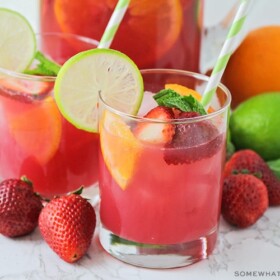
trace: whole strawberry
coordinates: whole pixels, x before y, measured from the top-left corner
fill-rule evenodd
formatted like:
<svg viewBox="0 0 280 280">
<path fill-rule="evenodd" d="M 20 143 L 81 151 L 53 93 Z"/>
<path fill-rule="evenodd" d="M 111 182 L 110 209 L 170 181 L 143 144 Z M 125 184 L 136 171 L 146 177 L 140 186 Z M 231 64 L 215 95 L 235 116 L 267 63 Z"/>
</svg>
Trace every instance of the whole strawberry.
<svg viewBox="0 0 280 280">
<path fill-rule="evenodd" d="M 231 174 L 241 172 L 246 173 L 246 172 L 257 176 L 261 179 L 266 186 L 268 191 L 269 201 L 269 205 L 280 205 L 280 181 L 266 163 L 256 152 L 252 150 L 247 149 L 245 150 L 241 150 L 233 154 L 229 161 L 225 164 L 224 177 L 228 176 Z"/>
<path fill-rule="evenodd" d="M 90 246 L 96 223 L 96 217 L 94 209 L 89 202 L 78 194 L 72 194 L 53 199 L 43 209 L 39 217 L 39 226 L 42 236 L 50 247 L 65 261 L 71 263 L 80 259 L 86 252 Z"/>
<path fill-rule="evenodd" d="M 40 198 L 34 193 L 32 183 L 23 177 L 22 179 L 8 179 L 1 182 L 0 187 L 0 233 L 8 237 L 13 237 L 25 235 L 33 231 L 36 227 L 38 223 L 38 219 L 40 212 L 42 208 L 42 204 Z"/>
<path fill-rule="evenodd" d="M 268 206 L 268 198 L 267 189 L 263 182 L 259 179 L 253 175 L 247 174 L 238 174 L 236 175 L 231 175 L 225 178 L 223 186 L 222 207 L 222 214 L 225 220 L 229 222 L 229 223 L 238 227 L 244 228 L 249 226 L 255 223 L 264 213 Z"/>
</svg>

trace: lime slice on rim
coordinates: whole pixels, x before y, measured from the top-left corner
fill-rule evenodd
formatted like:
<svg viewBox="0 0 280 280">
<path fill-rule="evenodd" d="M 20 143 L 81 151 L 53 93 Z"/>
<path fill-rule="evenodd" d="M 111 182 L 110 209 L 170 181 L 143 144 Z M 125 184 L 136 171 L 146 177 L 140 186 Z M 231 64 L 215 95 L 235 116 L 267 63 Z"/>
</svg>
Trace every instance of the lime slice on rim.
<svg viewBox="0 0 280 280">
<path fill-rule="evenodd" d="M 59 72 L 55 83 L 54 92 L 54 97 L 61 112 L 66 119 L 78 128 L 91 132 L 97 132 L 98 128 L 97 120 L 98 112 L 98 97 L 100 92 L 107 104 L 120 111 L 130 114 L 136 114 L 140 106 L 143 96 L 143 82 L 141 74 L 139 70 L 133 61 L 123 53 L 110 49 L 94 49 L 79 53 L 68 60 L 62 67 Z"/>
<path fill-rule="evenodd" d="M 36 51 L 36 42 L 35 35 L 31 26 L 27 20 L 23 16 L 16 12 L 5 8 L 0 8 L 0 67 L 10 70 L 20 72 L 24 71 L 31 63 L 35 55 Z"/>
</svg>

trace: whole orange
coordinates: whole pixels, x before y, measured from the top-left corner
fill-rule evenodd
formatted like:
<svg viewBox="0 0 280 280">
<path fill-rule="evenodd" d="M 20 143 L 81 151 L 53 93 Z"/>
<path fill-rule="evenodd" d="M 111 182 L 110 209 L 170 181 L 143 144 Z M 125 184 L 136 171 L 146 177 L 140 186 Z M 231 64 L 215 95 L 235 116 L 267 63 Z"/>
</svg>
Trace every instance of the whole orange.
<svg viewBox="0 0 280 280">
<path fill-rule="evenodd" d="M 228 87 L 232 94 L 232 106 L 235 107 L 240 103 L 248 98 L 265 92 L 280 91 L 280 80 L 279 76 L 280 70 L 280 26 L 265 26 L 251 31 L 245 38 L 230 58 L 227 67 L 223 76 L 223 83 Z"/>
</svg>

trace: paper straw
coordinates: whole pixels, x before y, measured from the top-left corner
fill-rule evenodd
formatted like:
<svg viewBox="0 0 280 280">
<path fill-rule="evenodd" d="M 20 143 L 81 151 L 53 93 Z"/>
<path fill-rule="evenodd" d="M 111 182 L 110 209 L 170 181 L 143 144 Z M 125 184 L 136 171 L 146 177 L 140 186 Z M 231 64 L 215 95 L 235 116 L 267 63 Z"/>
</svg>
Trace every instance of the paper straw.
<svg viewBox="0 0 280 280">
<path fill-rule="evenodd" d="M 248 8 L 252 0 L 242 0 L 235 17 L 229 31 L 226 39 L 219 56 L 216 64 L 213 70 L 205 89 L 201 102 L 203 106 L 207 109 L 210 103 L 212 98 L 215 93 L 230 57 L 234 50 L 235 41 L 237 38 L 237 36 L 242 28 L 245 21 L 247 17 L 248 12 Z"/>
<path fill-rule="evenodd" d="M 130 0 L 119 0 L 109 21 L 107 25 L 103 35 L 98 46 L 98 48 L 110 48 L 110 46 L 112 42 L 116 32 L 117 31 L 122 20 L 125 14 L 127 9 L 130 2 Z"/>
</svg>

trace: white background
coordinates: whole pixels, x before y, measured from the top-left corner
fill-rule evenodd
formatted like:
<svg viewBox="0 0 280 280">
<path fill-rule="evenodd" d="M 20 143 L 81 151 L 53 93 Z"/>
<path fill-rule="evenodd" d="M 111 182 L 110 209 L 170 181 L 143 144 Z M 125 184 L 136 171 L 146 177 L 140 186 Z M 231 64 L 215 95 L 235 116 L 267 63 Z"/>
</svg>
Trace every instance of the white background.
<svg viewBox="0 0 280 280">
<path fill-rule="evenodd" d="M 280 0 L 252 0 L 252 9 L 250 14 L 246 23 L 248 29 L 255 28 L 262 25 L 273 24 L 280 24 L 280 15 L 279 17 L 280 9 Z M 205 24 L 209 25 L 217 23 L 229 10 L 234 4 L 237 4 L 241 1 L 235 0 L 205 0 Z"/>
</svg>

